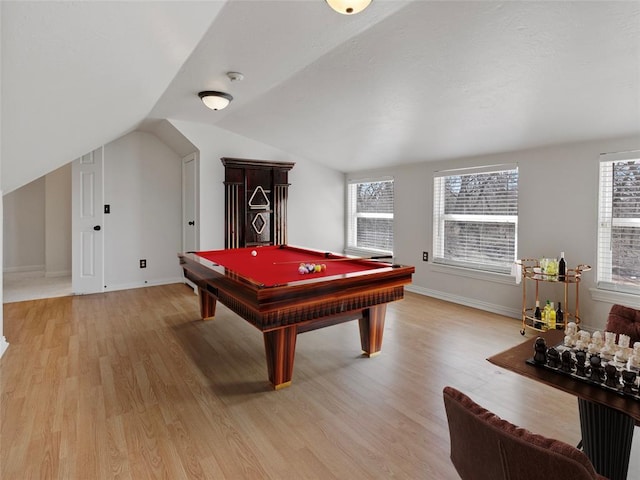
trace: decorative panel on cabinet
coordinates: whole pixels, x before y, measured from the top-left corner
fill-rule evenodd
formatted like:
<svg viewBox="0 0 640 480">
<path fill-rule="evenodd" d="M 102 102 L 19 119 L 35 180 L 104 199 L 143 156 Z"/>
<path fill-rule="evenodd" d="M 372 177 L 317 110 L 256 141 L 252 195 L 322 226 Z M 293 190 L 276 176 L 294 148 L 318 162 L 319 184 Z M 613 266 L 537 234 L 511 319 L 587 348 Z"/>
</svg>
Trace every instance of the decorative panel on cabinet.
<svg viewBox="0 0 640 480">
<path fill-rule="evenodd" d="M 287 243 L 287 217 L 288 181 L 288 172 L 296 164 L 288 162 L 274 162 L 248 159 L 222 158 L 221 160 L 225 168 L 225 248 L 235 248 L 265 245 L 278 245 Z"/>
</svg>

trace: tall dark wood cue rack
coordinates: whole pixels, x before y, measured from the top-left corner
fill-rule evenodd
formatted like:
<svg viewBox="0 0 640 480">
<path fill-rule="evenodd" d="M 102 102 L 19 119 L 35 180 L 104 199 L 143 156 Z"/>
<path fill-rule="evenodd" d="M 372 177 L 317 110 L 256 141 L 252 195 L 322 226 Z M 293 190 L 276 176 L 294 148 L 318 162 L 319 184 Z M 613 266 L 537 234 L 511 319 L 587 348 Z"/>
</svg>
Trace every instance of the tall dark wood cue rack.
<svg viewBox="0 0 640 480">
<path fill-rule="evenodd" d="M 296 163 L 265 161 L 222 157 L 221 161 L 225 168 L 225 248 L 235 248 L 270 245 L 287 244 L 287 224 L 288 172 Z"/>
</svg>

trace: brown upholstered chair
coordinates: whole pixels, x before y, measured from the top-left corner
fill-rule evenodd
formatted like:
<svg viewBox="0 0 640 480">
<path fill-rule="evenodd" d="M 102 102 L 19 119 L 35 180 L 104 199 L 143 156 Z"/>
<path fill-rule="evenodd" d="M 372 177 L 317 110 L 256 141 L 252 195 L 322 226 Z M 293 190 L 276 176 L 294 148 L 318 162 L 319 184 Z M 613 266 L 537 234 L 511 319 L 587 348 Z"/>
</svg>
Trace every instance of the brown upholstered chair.
<svg viewBox="0 0 640 480">
<path fill-rule="evenodd" d="M 605 329 L 606 331 L 613 332 L 617 334 L 624 334 L 630 336 L 630 346 L 633 346 L 634 342 L 640 342 L 640 310 L 620 305 L 614 304 L 609 313 Z"/>
<path fill-rule="evenodd" d="M 462 480 L 559 480 L 606 479 L 596 473 L 592 464 L 584 453 L 572 446 L 560 441 L 547 438 L 518 427 L 499 417 L 477 404 L 463 393 L 451 387 L 445 387 L 443 392 L 445 408 L 448 419 L 451 443 L 451 460 Z"/>
</svg>

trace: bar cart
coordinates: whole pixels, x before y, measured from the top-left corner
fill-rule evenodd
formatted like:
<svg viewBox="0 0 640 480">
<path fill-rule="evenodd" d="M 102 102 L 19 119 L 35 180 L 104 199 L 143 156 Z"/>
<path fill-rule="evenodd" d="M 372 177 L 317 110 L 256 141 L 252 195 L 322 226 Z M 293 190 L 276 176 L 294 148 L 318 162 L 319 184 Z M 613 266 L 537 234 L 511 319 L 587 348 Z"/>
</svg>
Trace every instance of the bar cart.
<svg viewBox="0 0 640 480">
<path fill-rule="evenodd" d="M 568 322 L 574 322 L 579 325 L 580 321 L 579 304 L 579 289 L 582 273 L 591 270 L 591 266 L 584 264 L 580 264 L 574 268 L 567 268 L 564 279 L 560 279 L 558 275 L 548 275 L 543 272 L 541 268 L 539 259 L 521 259 L 515 262 L 520 264 L 521 268 L 523 292 L 522 297 L 522 328 L 520 332 L 524 336 L 526 329 L 538 331 L 548 331 L 549 325 L 543 320 L 534 317 L 535 304 L 539 299 L 539 292 L 540 282 L 554 283 L 560 285 L 564 288 L 564 317 L 562 322 L 556 323 L 556 329 L 564 329 Z M 527 286 L 528 282 L 535 282 L 535 299 L 532 307 L 527 305 Z M 570 285 L 575 285 L 575 301 L 573 311 L 569 308 L 568 302 Z"/>
</svg>

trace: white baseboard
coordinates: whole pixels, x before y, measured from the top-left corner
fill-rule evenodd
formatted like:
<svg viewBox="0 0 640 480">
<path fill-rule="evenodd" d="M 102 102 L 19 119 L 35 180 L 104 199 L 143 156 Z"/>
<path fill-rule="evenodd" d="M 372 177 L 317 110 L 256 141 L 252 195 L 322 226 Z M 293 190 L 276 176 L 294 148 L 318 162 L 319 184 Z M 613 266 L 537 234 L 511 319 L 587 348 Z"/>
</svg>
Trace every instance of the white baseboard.
<svg viewBox="0 0 640 480">
<path fill-rule="evenodd" d="M 33 272 L 44 272 L 45 268 L 45 265 L 30 265 L 26 266 L 4 267 L 3 269 L 3 273 L 10 273 Z"/>
<path fill-rule="evenodd" d="M 521 310 L 481 301 L 448 293 L 424 288 L 413 285 L 409 285 L 405 287 L 407 291 L 427 296 L 436 298 L 454 303 L 463 305 L 494 313 L 516 319 L 521 320 L 522 316 Z"/>
<path fill-rule="evenodd" d="M 9 345 L 9 344 L 4 336 L 1 336 L 0 339 L 0 358 L 2 357 L 4 353 L 7 349 Z"/>
<path fill-rule="evenodd" d="M 178 283 L 183 283 L 183 277 L 174 277 L 176 278 L 159 279 L 151 281 L 147 281 L 133 282 L 124 284 L 108 285 L 104 290 L 104 292 L 107 292 L 124 290 L 140 288 L 164 285 Z"/>
<path fill-rule="evenodd" d="M 182 281 L 187 285 L 193 289 L 195 294 L 197 295 L 198 293 L 198 289 L 197 285 L 192 282 L 192 281 L 185 277 L 183 277 Z"/>
<path fill-rule="evenodd" d="M 64 270 L 60 271 L 47 271 L 44 276 L 48 278 L 61 277 L 71 276 L 72 274 L 71 270 Z"/>
</svg>

